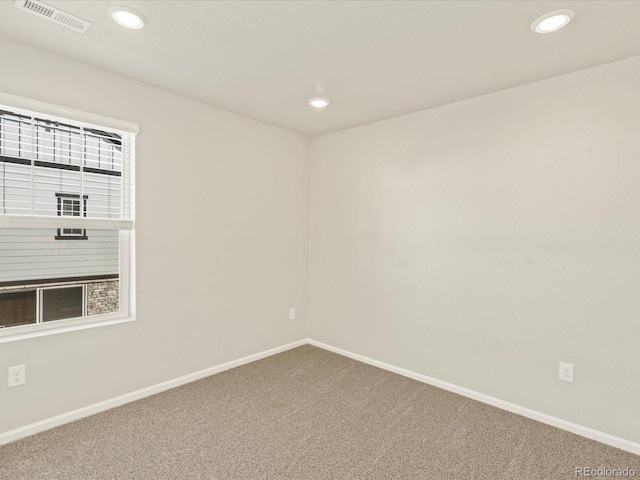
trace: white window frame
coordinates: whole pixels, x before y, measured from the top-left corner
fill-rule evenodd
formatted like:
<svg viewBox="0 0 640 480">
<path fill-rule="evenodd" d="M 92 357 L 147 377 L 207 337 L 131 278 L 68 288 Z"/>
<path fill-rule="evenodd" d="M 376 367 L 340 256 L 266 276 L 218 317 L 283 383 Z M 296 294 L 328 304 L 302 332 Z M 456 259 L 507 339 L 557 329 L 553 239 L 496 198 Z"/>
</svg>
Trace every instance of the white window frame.
<svg viewBox="0 0 640 480">
<path fill-rule="evenodd" d="M 97 228 L 118 229 L 120 253 L 119 264 L 119 312 L 86 316 L 86 297 L 84 301 L 84 309 L 85 316 L 77 318 L 58 320 L 4 328 L 0 328 L 0 343 L 7 342 L 83 329 L 135 321 L 135 233 L 133 220 L 94 220 L 81 217 L 67 217 L 61 222 L 60 217 L 50 218 L 13 218 L 9 216 L 0 215 L 0 228 L 20 228 L 27 224 L 32 228 L 50 228 L 53 220 L 60 222 L 61 228 L 79 228 L 86 229 Z M 97 128 L 108 128 L 130 133 L 134 136 L 139 133 L 139 128 L 136 124 L 22 97 L 0 92 L 0 104 L 7 106 L 14 110 L 18 109 L 27 110 L 69 121 L 75 121 L 91 125 Z M 40 308 L 39 301 L 40 293 L 36 295 L 37 303 L 36 308 Z M 135 162 L 135 150 L 131 157 Z M 122 185 L 126 189 L 132 185 Z M 131 195 L 131 202 L 135 201 Z"/>
</svg>

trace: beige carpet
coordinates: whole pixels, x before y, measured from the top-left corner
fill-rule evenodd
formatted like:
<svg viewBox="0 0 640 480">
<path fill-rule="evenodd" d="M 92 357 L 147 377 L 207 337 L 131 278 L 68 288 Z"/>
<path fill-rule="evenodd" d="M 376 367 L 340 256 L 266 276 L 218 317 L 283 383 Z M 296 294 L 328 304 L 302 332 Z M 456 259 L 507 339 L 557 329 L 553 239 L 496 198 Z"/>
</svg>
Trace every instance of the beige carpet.
<svg viewBox="0 0 640 480">
<path fill-rule="evenodd" d="M 640 457 L 382 370 L 309 346 L 303 346 L 37 435 L 0 448 L 0 479 L 39 479 L 234 479 L 471 479 L 558 480 L 575 478 L 575 467 L 634 468 L 640 479 Z"/>
</svg>

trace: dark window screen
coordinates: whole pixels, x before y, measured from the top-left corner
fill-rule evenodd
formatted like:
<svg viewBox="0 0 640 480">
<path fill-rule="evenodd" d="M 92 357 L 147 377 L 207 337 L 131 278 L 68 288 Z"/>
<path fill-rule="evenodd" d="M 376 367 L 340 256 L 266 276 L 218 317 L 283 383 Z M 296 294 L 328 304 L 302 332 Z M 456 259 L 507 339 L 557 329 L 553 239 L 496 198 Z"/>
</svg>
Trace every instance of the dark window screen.
<svg viewBox="0 0 640 480">
<path fill-rule="evenodd" d="M 36 322 L 36 290 L 8 293 L 0 293 L 0 325 L 5 327 L 31 324 Z"/>
<path fill-rule="evenodd" d="M 71 318 L 82 317 L 83 311 L 83 289 L 81 285 L 77 287 L 72 287 L 48 289 L 42 290 L 42 321 L 51 321 Z"/>
</svg>

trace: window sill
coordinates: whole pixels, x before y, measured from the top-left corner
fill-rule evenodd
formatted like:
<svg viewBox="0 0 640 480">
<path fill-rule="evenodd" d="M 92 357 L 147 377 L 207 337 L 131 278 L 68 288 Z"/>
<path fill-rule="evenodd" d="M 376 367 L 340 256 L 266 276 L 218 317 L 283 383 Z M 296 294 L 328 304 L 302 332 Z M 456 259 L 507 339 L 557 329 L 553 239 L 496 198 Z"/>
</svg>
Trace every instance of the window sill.
<svg viewBox="0 0 640 480">
<path fill-rule="evenodd" d="M 64 320 L 45 323 L 47 324 L 36 324 L 0 329 L 0 344 L 57 334 L 123 323 L 135 321 L 135 316 L 121 316 L 103 315 L 99 318 L 94 318 L 90 319 L 84 318 L 72 320 Z"/>
</svg>

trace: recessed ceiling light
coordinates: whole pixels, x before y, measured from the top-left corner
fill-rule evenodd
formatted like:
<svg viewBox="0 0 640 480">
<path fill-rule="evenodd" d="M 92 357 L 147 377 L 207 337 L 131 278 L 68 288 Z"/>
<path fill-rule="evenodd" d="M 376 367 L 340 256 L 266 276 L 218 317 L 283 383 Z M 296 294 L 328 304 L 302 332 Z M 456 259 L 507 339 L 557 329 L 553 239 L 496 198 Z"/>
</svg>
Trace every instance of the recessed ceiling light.
<svg viewBox="0 0 640 480">
<path fill-rule="evenodd" d="M 324 98 L 318 97 L 314 98 L 312 98 L 308 100 L 309 105 L 310 105 L 315 108 L 324 108 L 328 106 L 330 102 L 329 100 Z"/>
<path fill-rule="evenodd" d="M 117 23 L 125 28 L 134 29 L 140 29 L 144 27 L 147 22 L 145 17 L 139 12 L 129 7 L 119 6 L 114 6 L 109 8 L 108 12 L 110 17 Z"/>
<path fill-rule="evenodd" d="M 532 23 L 531 28 L 534 32 L 541 33 L 550 33 L 558 30 L 566 26 L 575 16 L 575 12 L 571 10 L 558 10 L 547 13 L 538 18 Z"/>
</svg>

